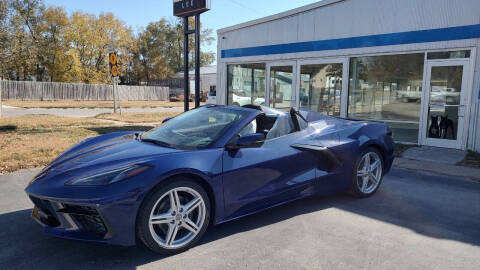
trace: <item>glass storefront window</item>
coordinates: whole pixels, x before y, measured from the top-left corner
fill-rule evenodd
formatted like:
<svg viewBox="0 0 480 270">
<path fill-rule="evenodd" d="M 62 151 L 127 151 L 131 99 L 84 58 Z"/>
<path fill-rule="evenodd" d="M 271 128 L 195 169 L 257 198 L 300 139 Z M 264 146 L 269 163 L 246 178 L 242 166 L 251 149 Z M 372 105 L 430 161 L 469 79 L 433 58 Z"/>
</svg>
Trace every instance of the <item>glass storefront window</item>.
<svg viewBox="0 0 480 270">
<path fill-rule="evenodd" d="M 470 50 L 464 50 L 460 51 L 455 51 L 435 52 L 431 52 L 427 53 L 427 59 L 431 60 L 438 59 L 445 59 L 464 58 L 470 58 Z"/>
<path fill-rule="evenodd" d="M 421 102 L 424 63 L 424 53 L 412 54 L 359 57 L 350 59 L 350 76 L 348 106 L 348 116 L 352 118 L 375 120 L 386 120 L 419 122 L 421 107 L 420 100 Z M 418 125 L 415 129 L 415 136 L 411 136 L 416 142 L 418 137 Z"/>
<path fill-rule="evenodd" d="M 396 142 L 397 141 L 404 142 L 417 143 L 418 141 L 419 123 L 415 123 L 395 122 L 387 122 L 388 126 L 390 127 L 393 132 L 393 136 Z"/>
<path fill-rule="evenodd" d="M 256 63 L 254 64 L 238 64 L 228 65 L 227 98 L 227 104 L 230 105 L 243 106 L 248 104 L 261 105 L 265 103 L 266 88 L 265 85 L 266 79 L 265 64 L 261 63 Z"/>
<path fill-rule="evenodd" d="M 342 83 L 342 75 L 343 65 L 339 63 L 337 64 L 325 64 L 303 65 L 301 66 L 300 81 L 300 108 L 308 110 L 320 112 L 329 115 L 339 117 L 340 115 L 340 106 Z"/>
<path fill-rule="evenodd" d="M 293 79 L 293 66 L 271 66 L 270 69 L 270 106 L 274 108 L 283 109 L 289 109 L 292 105 Z"/>
</svg>

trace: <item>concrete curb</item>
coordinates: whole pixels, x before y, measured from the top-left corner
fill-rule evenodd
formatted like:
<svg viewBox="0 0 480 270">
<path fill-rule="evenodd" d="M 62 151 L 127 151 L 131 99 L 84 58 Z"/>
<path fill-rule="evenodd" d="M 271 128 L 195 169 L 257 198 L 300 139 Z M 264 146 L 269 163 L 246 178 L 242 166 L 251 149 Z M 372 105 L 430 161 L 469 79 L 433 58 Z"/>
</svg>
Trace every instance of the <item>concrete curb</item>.
<svg viewBox="0 0 480 270">
<path fill-rule="evenodd" d="M 393 164 L 394 167 L 402 168 L 412 170 L 422 171 L 446 176 L 451 176 L 464 178 L 479 182 L 480 182 L 480 169 L 453 165 L 434 162 L 428 161 L 422 161 L 404 158 L 396 157 Z"/>
</svg>

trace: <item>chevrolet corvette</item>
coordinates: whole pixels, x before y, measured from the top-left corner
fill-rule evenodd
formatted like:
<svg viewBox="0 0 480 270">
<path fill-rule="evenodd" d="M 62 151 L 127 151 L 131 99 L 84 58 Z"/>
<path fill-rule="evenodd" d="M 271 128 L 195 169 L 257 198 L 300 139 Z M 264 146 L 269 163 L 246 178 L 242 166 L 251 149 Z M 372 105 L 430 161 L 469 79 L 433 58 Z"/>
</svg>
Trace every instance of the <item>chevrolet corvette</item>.
<svg viewBox="0 0 480 270">
<path fill-rule="evenodd" d="M 46 234 L 69 239 L 127 246 L 141 242 L 156 253 L 171 254 L 185 251 L 197 243 L 209 227 L 309 196 L 340 192 L 347 192 L 356 197 L 369 197 L 379 189 L 384 175 L 390 170 L 394 158 L 392 132 L 386 123 L 336 118 L 309 111 L 299 111 L 294 108 L 287 112 L 261 106 L 248 105 L 243 107 L 207 105 L 164 120 L 163 124 L 147 132 L 117 132 L 86 139 L 62 154 L 33 178 L 25 190 L 34 205 L 32 217 L 43 226 Z"/>
</svg>

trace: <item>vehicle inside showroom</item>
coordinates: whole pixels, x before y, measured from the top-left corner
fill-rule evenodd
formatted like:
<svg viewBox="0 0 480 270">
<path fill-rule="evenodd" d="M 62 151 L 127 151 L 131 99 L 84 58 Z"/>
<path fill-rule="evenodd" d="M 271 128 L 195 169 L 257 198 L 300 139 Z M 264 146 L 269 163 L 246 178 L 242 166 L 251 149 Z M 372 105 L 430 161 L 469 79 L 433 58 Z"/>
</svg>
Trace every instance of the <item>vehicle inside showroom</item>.
<svg viewBox="0 0 480 270">
<path fill-rule="evenodd" d="M 337 117 L 387 122 L 393 131 L 395 142 L 480 151 L 480 83 L 478 50 L 480 46 L 480 2 L 476 0 L 407 0 L 403 1 L 387 0 L 326 0 L 317 3 L 278 14 L 218 30 L 217 97 L 217 103 L 243 106 L 247 104 L 263 105 L 279 109 L 297 108 L 315 111 Z"/>
</svg>

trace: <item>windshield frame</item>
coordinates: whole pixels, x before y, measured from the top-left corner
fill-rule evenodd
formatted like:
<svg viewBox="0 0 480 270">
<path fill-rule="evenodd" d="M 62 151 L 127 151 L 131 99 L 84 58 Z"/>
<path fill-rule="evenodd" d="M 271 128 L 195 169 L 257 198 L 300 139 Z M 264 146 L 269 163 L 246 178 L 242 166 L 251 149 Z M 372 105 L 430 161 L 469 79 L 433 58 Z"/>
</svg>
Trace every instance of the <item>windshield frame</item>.
<svg viewBox="0 0 480 270">
<path fill-rule="evenodd" d="M 242 126 L 246 119 L 252 118 L 250 114 L 255 114 L 254 110 L 237 107 L 233 107 L 221 105 L 206 105 L 187 111 L 190 112 L 194 110 L 202 109 L 223 110 L 227 112 L 229 111 L 241 114 L 241 118 L 237 120 L 233 121 L 232 125 L 227 129 L 221 132 L 217 138 L 213 140 L 208 145 L 202 146 L 196 146 L 182 145 L 170 144 L 167 142 L 169 146 L 162 146 L 159 144 L 160 147 L 166 147 L 181 150 L 200 150 L 216 148 L 222 148 L 227 143 L 224 143 L 225 137 L 228 137 L 234 131 L 238 129 L 239 125 Z M 177 117 L 181 115 L 181 114 L 168 121 L 163 124 L 143 133 L 139 136 L 139 140 L 147 142 L 149 141 L 151 142 L 156 138 L 144 137 L 149 133 L 166 125 Z"/>
</svg>

